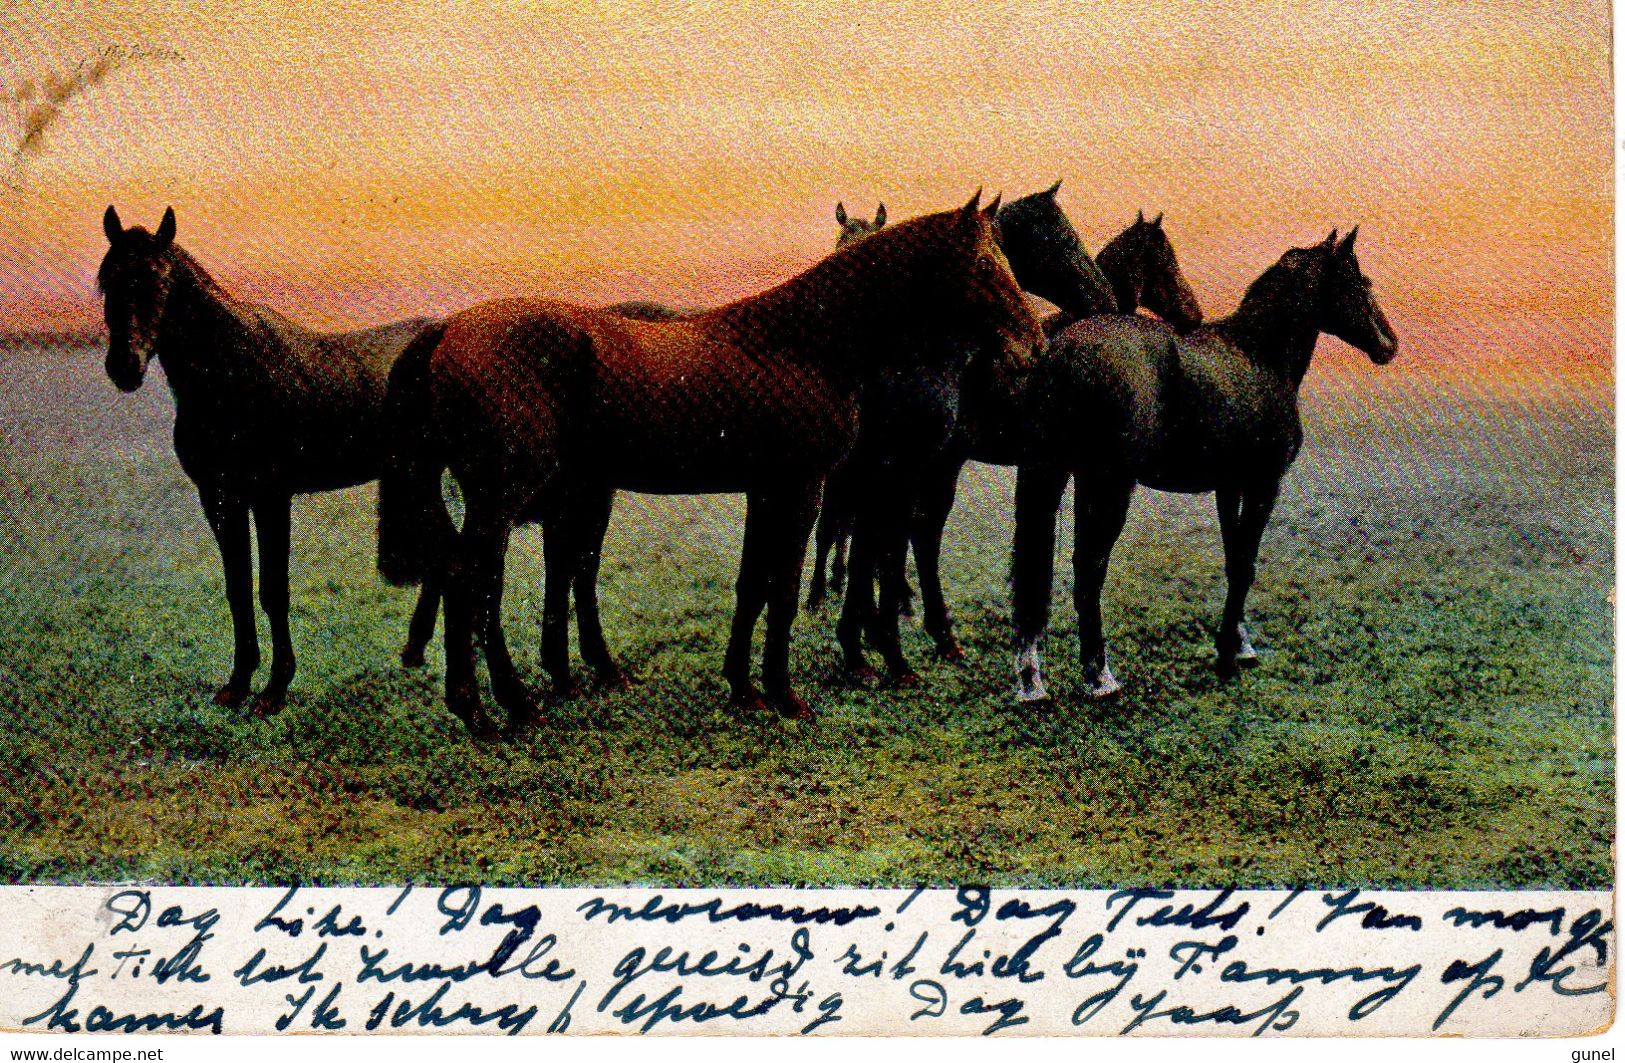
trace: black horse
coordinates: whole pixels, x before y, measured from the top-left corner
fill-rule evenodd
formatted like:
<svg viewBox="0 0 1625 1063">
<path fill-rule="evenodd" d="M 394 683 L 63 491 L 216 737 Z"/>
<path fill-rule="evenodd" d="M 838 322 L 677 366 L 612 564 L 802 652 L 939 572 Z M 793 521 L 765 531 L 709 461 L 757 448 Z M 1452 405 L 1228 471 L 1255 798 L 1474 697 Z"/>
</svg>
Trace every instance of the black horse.
<svg viewBox="0 0 1625 1063">
<path fill-rule="evenodd" d="M 1021 459 L 1031 409 L 1045 401 L 1040 374 L 1019 381 L 972 375 L 964 383 L 953 439 L 913 469 L 907 488 L 914 507 L 907 533 L 918 571 L 925 629 L 944 658 L 955 661 L 963 657 L 940 579 L 941 543 L 962 468 L 967 460 L 1012 466 Z M 1161 214 L 1148 223 L 1142 215 L 1104 246 L 1095 262 L 1114 294 L 1115 306 L 1129 315 L 1142 305 L 1182 332 L 1201 324 L 1202 311 L 1178 264 L 1177 257 L 1163 227 Z M 1047 334 L 1053 336 L 1084 317 L 1114 313 L 1114 302 L 1083 286 L 1077 298 L 1062 300 L 1046 294 L 1057 271 L 1052 265 L 1030 280 L 1036 262 L 1088 261 L 1065 214 L 1054 201 L 1058 186 L 1013 202 L 999 213 L 999 229 L 1018 280 L 1030 292 L 1049 297 L 1062 308 L 1043 322 Z M 893 551 L 879 562 L 885 613 L 907 609 L 911 593 L 905 577 L 905 559 L 893 540 Z M 852 506 L 861 489 L 837 482 L 850 474 L 838 470 L 825 504 Z M 1035 243 L 1056 249 L 1047 256 L 1036 255 L 1028 245 Z M 822 554 L 815 569 L 813 590 L 821 589 Z M 889 652 L 889 637 L 883 633 L 877 641 Z M 1091 267 L 1081 270 L 1078 277 L 1087 279 Z M 1070 259 L 1074 246 L 1079 259 Z"/>
<path fill-rule="evenodd" d="M 246 699 L 260 660 L 254 609 L 249 525 L 251 512 L 260 552 L 260 601 L 271 624 L 272 658 L 269 680 L 252 706 L 257 715 L 271 714 L 281 707 L 296 667 L 289 627 L 289 548 L 292 495 L 348 488 L 377 478 L 384 461 L 382 415 L 388 375 L 395 359 L 432 321 L 412 319 L 361 331 L 337 334 L 312 331 L 263 306 L 233 299 L 175 240 L 176 218 L 169 208 L 155 234 L 139 226 L 125 229 L 111 205 L 103 220 L 110 247 L 97 273 L 110 337 L 105 372 L 122 392 L 140 388 L 150 360 L 160 359 L 175 400 L 174 446 L 181 466 L 194 483 L 221 554 L 236 642 L 232 673 L 214 697 L 219 705 L 237 705 Z M 423 646 L 432 633 L 439 601 L 437 582 L 424 583 L 402 660 L 421 664 Z"/>
<path fill-rule="evenodd" d="M 1132 315 L 1097 318 L 1074 324 L 1053 337 L 1032 387 L 1045 401 L 1031 410 L 1032 432 L 1018 476 L 1012 568 L 1018 697 L 1025 702 L 1047 698 L 1039 651 L 1050 604 L 1057 509 L 1070 474 L 1076 485 L 1075 601 L 1086 687 L 1093 698 L 1110 697 L 1120 689 L 1107 664 L 1099 599 L 1112 549 L 1121 531 L 1136 484 L 1181 493 L 1215 492 L 1225 551 L 1227 598 L 1216 637 L 1218 671 L 1227 678 L 1257 659 L 1243 622 L 1245 600 L 1254 578 L 1259 544 L 1284 476 L 1300 449 L 1299 391 L 1321 332 L 1343 339 L 1381 365 L 1393 360 L 1399 344 L 1353 251 L 1357 228 L 1339 242 L 1335 231 L 1316 247 L 1290 249 L 1249 287 L 1236 313 L 1182 337 L 1165 325 Z"/>
<path fill-rule="evenodd" d="M 902 377 L 884 373 L 869 385 L 860 401 L 860 429 L 853 453 L 826 485 L 824 514 L 834 523 L 846 517 L 853 530 L 846 594 L 837 634 L 848 673 L 861 681 L 876 677 L 862 650 L 865 632 L 881 655 L 893 683 L 910 684 L 919 680 L 902 654 L 897 617 L 907 601 L 904 571 L 911 521 L 927 501 L 921 492 L 930 471 L 956 460 L 962 417 L 975 410 L 978 391 L 1019 389 L 1018 378 L 990 373 L 986 362 L 971 362 L 962 357 L 934 359 L 935 372 Z M 1022 288 L 1059 306 L 1062 314 L 1075 318 L 1116 311 L 1118 303 L 1111 284 L 1091 259 L 1057 199 L 1060 183 L 1015 201 L 997 211 L 996 235 Z M 933 553 L 916 551 L 922 582 L 940 590 Z M 823 557 L 819 556 L 809 599 L 814 605 L 820 595 Z M 862 235 L 851 227 L 841 211 L 842 243 Z M 879 576 L 880 602 L 875 601 L 875 577 Z"/>
</svg>

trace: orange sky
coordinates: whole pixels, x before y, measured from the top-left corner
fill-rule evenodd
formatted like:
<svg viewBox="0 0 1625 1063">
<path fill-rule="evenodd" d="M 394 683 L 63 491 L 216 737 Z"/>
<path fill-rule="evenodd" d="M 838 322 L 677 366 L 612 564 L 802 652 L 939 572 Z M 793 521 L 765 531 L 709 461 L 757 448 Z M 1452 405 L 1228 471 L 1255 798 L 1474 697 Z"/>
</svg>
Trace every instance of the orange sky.
<svg viewBox="0 0 1625 1063">
<path fill-rule="evenodd" d="M 99 217 L 108 202 L 149 227 L 173 203 L 183 243 L 231 289 L 319 325 L 356 325 L 524 290 L 596 301 L 636 296 L 706 304 L 759 289 L 808 264 L 832 246 L 834 200 L 868 211 L 883 197 L 895 218 L 958 204 L 979 184 L 1014 196 L 1065 178 L 1062 200 L 1093 249 L 1143 209 L 1163 211 L 1188 275 L 1210 313 L 1230 310 L 1247 282 L 1285 248 L 1358 221 L 1363 261 L 1401 332 L 1463 337 L 1497 322 L 1562 319 L 1563 354 L 1607 361 L 1612 314 L 1612 171 L 1608 4 L 1601 2 L 1437 3 L 1054 3 L 772 4 L 670 0 L 654 3 L 402 6 L 359 3 L 209 4 L 182 16 L 155 2 L 82 7 L 15 1 L 0 12 L 0 68 L 10 189 L 0 189 L 0 325 L 14 329 L 81 325 L 100 316 L 92 278 L 103 248 Z M 13 94 L 117 45 L 148 52 L 64 104 L 32 154 L 13 159 L 25 117 Z"/>
</svg>

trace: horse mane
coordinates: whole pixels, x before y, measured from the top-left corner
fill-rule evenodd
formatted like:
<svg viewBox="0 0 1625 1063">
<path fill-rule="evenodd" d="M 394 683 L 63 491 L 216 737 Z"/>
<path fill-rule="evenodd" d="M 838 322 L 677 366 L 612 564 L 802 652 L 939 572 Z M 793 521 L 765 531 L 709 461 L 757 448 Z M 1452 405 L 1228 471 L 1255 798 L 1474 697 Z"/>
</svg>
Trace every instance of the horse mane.
<svg viewBox="0 0 1625 1063">
<path fill-rule="evenodd" d="M 168 257 L 180 271 L 202 291 L 223 302 L 235 302 L 234 297 L 181 245 L 173 242 L 159 254 Z M 96 282 L 98 292 L 105 295 L 108 287 L 110 265 L 113 260 L 114 248 L 110 248 L 98 268 Z M 125 238 L 135 237 L 150 240 L 152 235 L 140 226 L 127 231 Z"/>
<path fill-rule="evenodd" d="M 1137 221 L 1109 240 L 1095 256 L 1095 262 L 1112 286 L 1122 312 L 1131 312 L 1139 305 L 1144 276 L 1132 268 L 1134 260 L 1144 255 L 1145 241 L 1143 235 L 1138 235 L 1142 227 Z M 1129 247 L 1132 240 L 1135 246 Z"/>
<path fill-rule="evenodd" d="M 702 316 L 738 323 L 758 322 L 774 329 L 791 325 L 785 304 L 799 301 L 819 292 L 834 293 L 864 302 L 892 297 L 899 285 L 920 274 L 916 262 L 926 251 L 940 248 L 961 216 L 957 210 L 926 215 L 885 227 L 862 239 L 848 242 L 800 273 L 760 293 L 727 303 Z M 817 311 L 825 320 L 839 322 L 843 317 L 826 298 L 817 305 Z M 874 279 L 862 286 L 842 282 L 856 274 L 867 274 Z"/>
<path fill-rule="evenodd" d="M 1320 248 L 1291 248 L 1249 285 L 1235 312 L 1211 326 L 1230 337 L 1254 361 L 1301 381 L 1308 368 L 1318 330 L 1312 320 L 1313 306 L 1308 303 L 1312 289 L 1318 284 L 1324 259 Z"/>
</svg>

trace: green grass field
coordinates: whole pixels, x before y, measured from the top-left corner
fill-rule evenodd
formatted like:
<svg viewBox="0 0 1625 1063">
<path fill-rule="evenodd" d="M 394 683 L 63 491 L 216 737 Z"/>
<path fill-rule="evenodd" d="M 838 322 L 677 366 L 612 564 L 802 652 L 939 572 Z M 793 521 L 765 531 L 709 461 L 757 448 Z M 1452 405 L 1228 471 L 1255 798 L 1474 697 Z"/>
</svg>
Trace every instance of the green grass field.
<svg viewBox="0 0 1625 1063">
<path fill-rule="evenodd" d="M 0 842 L 0 879 L 15 881 L 648 883 L 669 884 L 1383 885 L 1409 887 L 1602 887 L 1612 879 L 1612 402 L 1606 378 L 1592 377 L 1569 398 L 1493 398 L 1362 365 L 1341 378 L 1318 364 L 1306 392 L 1307 445 L 1266 538 L 1250 618 L 1265 664 L 1232 686 L 1215 682 L 1209 631 L 1222 599 L 1221 561 L 1212 501 L 1141 493 L 1115 560 L 1105 619 L 1125 697 L 1101 706 L 1078 699 L 1067 517 L 1047 656 L 1056 706 L 1019 711 L 1009 695 L 1005 574 L 1013 474 L 971 466 L 950 528 L 944 573 L 970 659 L 958 667 L 934 661 L 916 625 L 905 636 L 928 686 L 904 693 L 852 689 L 839 681 L 831 612 L 799 618 L 793 667 L 822 716 L 815 726 L 732 714 L 720 675 L 743 501 L 622 497 L 607 546 L 602 593 L 608 638 L 640 681 L 628 692 L 544 706 L 549 722 L 513 745 L 474 745 L 441 706 L 438 643 L 425 672 L 403 672 L 396 656 L 413 598 L 374 576 L 372 488 L 299 500 L 295 512 L 293 629 L 301 663 L 288 710 L 265 723 L 209 704 L 229 665 L 230 633 L 215 546 L 170 447 L 169 397 L 160 377 L 123 397 L 104 378 L 95 348 L 0 346 Z M 509 567 L 508 625 L 523 671 L 539 685 L 540 535 L 517 535 Z"/>
</svg>

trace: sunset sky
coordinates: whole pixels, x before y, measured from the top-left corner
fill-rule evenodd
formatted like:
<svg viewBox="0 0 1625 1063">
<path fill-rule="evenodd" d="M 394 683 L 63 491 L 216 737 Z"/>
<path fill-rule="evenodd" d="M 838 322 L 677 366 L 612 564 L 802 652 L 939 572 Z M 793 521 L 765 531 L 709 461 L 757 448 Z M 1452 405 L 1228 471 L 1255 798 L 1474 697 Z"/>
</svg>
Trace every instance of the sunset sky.
<svg viewBox="0 0 1625 1063">
<path fill-rule="evenodd" d="M 1062 200 L 1093 250 L 1143 209 L 1160 212 L 1209 314 L 1231 310 L 1247 282 L 1284 249 L 1359 222 L 1361 257 L 1400 332 L 1460 346 L 1485 327 L 1522 337 L 1534 355 L 1608 361 L 1612 304 L 1612 162 L 1607 3 L 1134 3 L 759 4 L 690 2 L 439 6 L 301 3 L 215 4 L 182 16 L 159 4 L 8 3 L 0 17 L 0 88 L 5 90 L 7 188 L 0 189 L 0 327 L 76 327 L 100 319 L 93 274 L 104 248 L 99 215 L 110 201 L 129 222 L 155 227 L 165 204 L 177 207 L 180 240 L 232 291 L 322 326 L 359 325 L 516 292 L 544 292 L 592 302 L 637 296 L 698 305 L 750 293 L 807 266 L 833 246 L 835 200 L 867 213 L 883 198 L 894 219 L 959 204 L 978 186 L 1016 196 L 1064 178 Z M 113 45 L 141 52 L 77 95 L 19 152 L 47 78 L 66 78 Z"/>
</svg>

